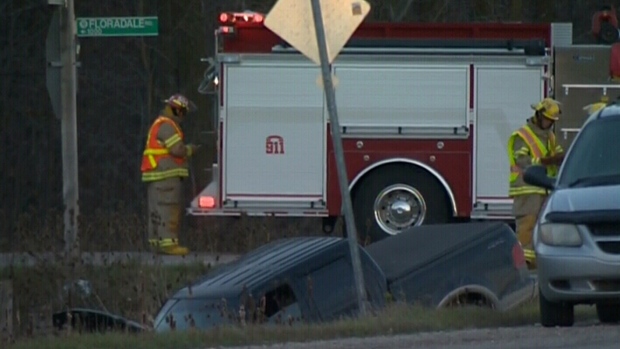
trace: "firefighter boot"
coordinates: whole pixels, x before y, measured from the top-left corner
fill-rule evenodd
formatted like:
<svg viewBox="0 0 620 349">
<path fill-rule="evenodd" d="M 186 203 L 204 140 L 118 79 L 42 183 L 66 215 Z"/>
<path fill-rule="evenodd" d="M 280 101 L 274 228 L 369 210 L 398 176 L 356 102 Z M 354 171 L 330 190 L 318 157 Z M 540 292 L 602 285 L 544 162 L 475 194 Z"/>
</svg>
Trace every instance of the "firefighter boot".
<svg viewBox="0 0 620 349">
<path fill-rule="evenodd" d="M 189 249 L 186 247 L 178 245 L 173 245 L 175 246 L 164 247 L 166 248 L 160 248 L 159 251 L 160 254 L 173 255 L 184 256 L 188 254 L 189 254 Z"/>
<path fill-rule="evenodd" d="M 189 248 L 179 245 L 176 239 L 154 239 L 149 241 L 151 245 L 154 249 L 154 252 L 158 254 L 169 255 L 175 255 L 184 256 L 189 254 Z"/>
<path fill-rule="evenodd" d="M 527 266 L 529 270 L 536 270 L 536 258 L 534 250 L 529 248 L 524 248 L 524 253 Z"/>
</svg>

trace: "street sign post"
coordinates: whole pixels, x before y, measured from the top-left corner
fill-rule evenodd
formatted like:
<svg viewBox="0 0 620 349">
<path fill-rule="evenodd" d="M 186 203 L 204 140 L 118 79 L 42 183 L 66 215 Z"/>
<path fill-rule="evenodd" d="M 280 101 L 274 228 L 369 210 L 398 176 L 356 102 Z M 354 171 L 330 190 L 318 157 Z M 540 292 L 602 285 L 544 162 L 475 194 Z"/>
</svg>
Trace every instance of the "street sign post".
<svg viewBox="0 0 620 349">
<path fill-rule="evenodd" d="M 354 32 L 370 11 L 370 5 L 363 0 L 279 0 L 265 18 L 265 26 L 277 34 L 315 63 L 321 66 L 322 84 L 326 98 L 334 147 L 339 182 L 351 256 L 359 308 L 361 315 L 365 315 L 367 311 L 367 298 L 364 279 L 359 252 L 356 229 L 346 170 L 342 140 L 340 132 L 333 78 L 330 69 L 330 65 Z"/>
<path fill-rule="evenodd" d="M 63 184 L 63 201 L 65 205 L 64 216 L 64 232 L 65 256 L 70 259 L 78 255 L 79 251 L 78 228 L 79 206 L 78 165 L 76 101 L 77 81 L 77 47 L 74 6 L 74 0 L 67 0 L 61 5 L 56 5 L 57 2 L 49 0 L 48 4 L 56 6 L 46 39 L 46 84 L 54 113 L 61 121 L 61 141 Z"/>
<path fill-rule="evenodd" d="M 87 17 L 77 18 L 76 23 L 78 37 L 116 37 L 139 36 L 157 36 L 159 31 L 158 17 L 153 16 L 149 17 Z"/>
</svg>

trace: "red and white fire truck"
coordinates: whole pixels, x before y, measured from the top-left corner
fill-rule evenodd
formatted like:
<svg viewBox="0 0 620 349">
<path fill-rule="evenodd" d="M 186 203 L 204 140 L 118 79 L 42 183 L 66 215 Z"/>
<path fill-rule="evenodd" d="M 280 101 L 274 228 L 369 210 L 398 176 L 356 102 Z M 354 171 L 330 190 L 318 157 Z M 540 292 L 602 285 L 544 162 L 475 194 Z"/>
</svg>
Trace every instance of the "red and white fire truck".
<svg viewBox="0 0 620 349">
<path fill-rule="evenodd" d="M 567 145 L 585 117 L 582 107 L 599 99 L 608 87 L 610 46 L 573 46 L 571 23 L 526 24 L 522 23 L 416 24 L 362 23 L 330 67 L 337 80 L 336 98 L 357 229 L 362 238 L 368 237 L 374 241 L 414 225 L 442 223 L 456 219 L 511 219 L 511 200 L 508 196 L 509 167 L 506 148 L 509 135 L 533 114 L 531 105 L 549 95 L 568 103 L 557 126 L 560 139 Z M 285 217 L 322 217 L 325 232 L 330 232 L 341 213 L 341 201 L 326 103 L 320 81 L 321 69 L 263 25 L 264 14 L 246 13 L 221 13 L 219 28 L 216 32 L 217 51 L 213 59 L 215 92 L 220 100 L 215 119 L 217 127 L 217 160 L 213 167 L 213 181 L 191 202 L 188 213 L 197 216 L 271 215 Z M 564 62 L 562 67 L 554 65 L 556 54 Z"/>
</svg>

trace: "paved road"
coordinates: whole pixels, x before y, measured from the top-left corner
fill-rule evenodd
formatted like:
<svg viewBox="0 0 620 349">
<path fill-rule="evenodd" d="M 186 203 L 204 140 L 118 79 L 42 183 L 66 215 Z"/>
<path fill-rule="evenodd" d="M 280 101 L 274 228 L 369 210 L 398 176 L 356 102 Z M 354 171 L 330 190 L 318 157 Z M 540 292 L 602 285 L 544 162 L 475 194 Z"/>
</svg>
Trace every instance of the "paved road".
<svg viewBox="0 0 620 349">
<path fill-rule="evenodd" d="M 139 261 L 145 264 L 153 265 L 159 260 L 153 253 L 129 252 L 116 252 L 114 253 L 82 253 L 82 261 L 87 264 L 103 265 L 115 262 L 126 261 Z M 161 260 L 161 264 L 171 266 L 198 263 L 215 266 L 219 264 L 224 264 L 235 260 L 240 256 L 232 254 L 219 254 L 197 253 L 182 257 L 178 256 L 158 256 Z M 52 263 L 59 260 L 59 257 L 51 253 L 32 255 L 21 253 L 17 254 L 3 253 L 0 256 L 0 268 L 6 267 L 12 265 L 16 265 L 31 266 L 38 263 Z"/>
<path fill-rule="evenodd" d="M 545 328 L 538 326 L 493 329 L 457 331 L 383 337 L 347 339 L 305 343 L 289 343 L 270 346 L 258 346 L 246 347 L 253 349 L 274 349 L 278 348 L 297 349 L 409 349 L 433 349 L 437 348 L 446 349 L 540 349 L 616 349 L 620 347 L 618 343 L 620 339 L 620 326 L 607 326 L 587 324 L 577 324 L 571 328 Z"/>
</svg>

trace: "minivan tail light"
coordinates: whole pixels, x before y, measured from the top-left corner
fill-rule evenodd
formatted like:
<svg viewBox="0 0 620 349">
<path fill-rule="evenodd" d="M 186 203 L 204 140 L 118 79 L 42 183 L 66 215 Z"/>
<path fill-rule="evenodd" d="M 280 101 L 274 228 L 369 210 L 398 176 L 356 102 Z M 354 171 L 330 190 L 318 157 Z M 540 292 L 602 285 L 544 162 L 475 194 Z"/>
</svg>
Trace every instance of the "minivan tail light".
<svg viewBox="0 0 620 349">
<path fill-rule="evenodd" d="M 519 242 L 518 242 L 513 245 L 512 252 L 513 266 L 517 269 L 519 269 L 526 266 L 526 262 L 525 258 L 524 251 Z"/>
</svg>

